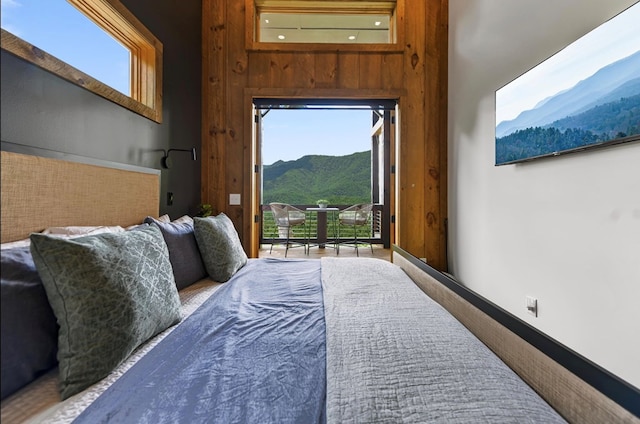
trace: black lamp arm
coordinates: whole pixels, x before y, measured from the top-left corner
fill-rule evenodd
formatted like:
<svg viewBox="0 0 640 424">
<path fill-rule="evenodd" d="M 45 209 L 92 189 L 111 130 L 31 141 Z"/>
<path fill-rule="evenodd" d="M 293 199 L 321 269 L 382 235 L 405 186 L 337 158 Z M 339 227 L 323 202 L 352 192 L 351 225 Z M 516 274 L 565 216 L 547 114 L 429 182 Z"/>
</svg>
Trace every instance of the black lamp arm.
<svg viewBox="0 0 640 424">
<path fill-rule="evenodd" d="M 196 148 L 194 147 L 190 149 L 175 149 L 173 148 L 166 151 L 163 148 L 163 156 L 161 160 L 161 161 L 163 168 L 170 168 L 171 164 L 169 160 L 169 156 L 170 152 L 175 151 L 180 151 L 191 152 L 192 160 L 195 161 L 197 160 Z"/>
</svg>

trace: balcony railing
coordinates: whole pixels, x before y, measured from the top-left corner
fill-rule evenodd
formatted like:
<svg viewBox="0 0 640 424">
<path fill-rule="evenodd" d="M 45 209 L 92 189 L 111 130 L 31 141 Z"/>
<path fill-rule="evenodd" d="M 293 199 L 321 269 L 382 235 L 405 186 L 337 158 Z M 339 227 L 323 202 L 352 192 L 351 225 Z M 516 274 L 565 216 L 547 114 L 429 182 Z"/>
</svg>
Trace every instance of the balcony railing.
<svg viewBox="0 0 640 424">
<path fill-rule="evenodd" d="M 340 240 L 352 240 L 354 237 L 354 231 L 358 231 L 357 238 L 364 243 L 382 244 L 382 205 L 374 205 L 371 219 L 369 225 L 355 228 L 347 226 L 340 226 L 339 232 L 340 236 Z M 283 240 L 276 225 L 269 205 L 261 205 L 261 214 L 260 218 L 261 226 L 261 244 L 277 243 Z M 318 243 L 318 231 L 317 214 L 313 212 L 307 212 L 306 227 L 299 226 L 291 228 L 290 239 L 302 241 L 306 239 L 308 234 L 310 243 Z M 338 230 L 338 216 L 339 212 L 327 212 L 327 239 L 332 241 L 337 238 Z M 304 211 L 308 207 L 318 207 L 314 204 L 312 205 L 292 205 Z M 329 205 L 332 207 L 336 207 L 342 210 L 352 205 Z"/>
</svg>

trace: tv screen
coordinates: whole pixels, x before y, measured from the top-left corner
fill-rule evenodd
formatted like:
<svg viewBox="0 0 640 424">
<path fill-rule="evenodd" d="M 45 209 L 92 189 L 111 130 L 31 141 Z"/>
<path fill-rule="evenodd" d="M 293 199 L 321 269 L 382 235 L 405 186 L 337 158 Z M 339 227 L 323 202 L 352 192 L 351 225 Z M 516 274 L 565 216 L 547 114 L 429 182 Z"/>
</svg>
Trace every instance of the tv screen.
<svg viewBox="0 0 640 424">
<path fill-rule="evenodd" d="M 548 59 L 496 91 L 496 137 L 495 158 L 496 166 L 583 150 L 588 148 L 640 140 L 640 29 L 640 3 L 637 3 L 563 49 Z"/>
</svg>

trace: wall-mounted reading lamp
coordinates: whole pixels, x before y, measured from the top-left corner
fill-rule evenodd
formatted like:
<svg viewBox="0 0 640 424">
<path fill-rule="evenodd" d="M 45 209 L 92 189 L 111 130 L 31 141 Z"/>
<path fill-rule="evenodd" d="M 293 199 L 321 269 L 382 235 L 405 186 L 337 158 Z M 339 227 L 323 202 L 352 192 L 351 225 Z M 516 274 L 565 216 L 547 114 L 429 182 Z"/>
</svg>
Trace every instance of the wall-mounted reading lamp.
<svg viewBox="0 0 640 424">
<path fill-rule="evenodd" d="M 190 149 L 170 149 L 165 152 L 165 150 L 161 150 L 163 151 L 163 156 L 161 159 L 161 164 L 163 168 L 167 168 L 167 169 L 171 167 L 171 162 L 172 162 L 169 157 L 170 152 L 175 151 L 180 151 L 191 152 L 192 160 L 195 161 L 197 160 L 196 152 L 196 148 L 194 147 Z"/>
</svg>

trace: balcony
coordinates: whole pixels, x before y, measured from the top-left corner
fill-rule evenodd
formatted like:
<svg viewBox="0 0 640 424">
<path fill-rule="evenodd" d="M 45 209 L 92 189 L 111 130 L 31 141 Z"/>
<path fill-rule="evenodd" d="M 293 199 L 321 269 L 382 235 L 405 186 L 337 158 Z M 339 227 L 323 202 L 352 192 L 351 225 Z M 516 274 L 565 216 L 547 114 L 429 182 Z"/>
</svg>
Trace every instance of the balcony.
<svg viewBox="0 0 640 424">
<path fill-rule="evenodd" d="M 358 240 L 365 244 L 379 245 L 382 247 L 389 248 L 389 231 L 382 226 L 382 217 L 383 205 L 374 205 L 371 225 L 357 228 L 357 234 Z M 261 233 L 260 244 L 277 244 L 283 242 L 284 238 L 280 236 L 271 211 L 269 205 L 261 205 L 260 210 Z M 292 227 L 290 239 L 296 241 L 305 242 L 308 231 L 310 244 L 318 244 L 324 237 L 318 235 L 318 229 L 317 214 L 313 212 L 307 212 L 306 228 L 302 227 Z M 326 243 L 331 244 L 337 238 L 338 218 L 338 212 L 327 212 L 326 238 L 330 241 Z M 340 229 L 340 241 L 354 240 L 354 227 L 341 226 Z M 314 204 L 301 205 L 296 204 L 295 207 L 304 210 L 309 207 L 318 207 Z M 336 207 L 341 210 L 352 205 L 329 205 L 332 207 Z"/>
</svg>

